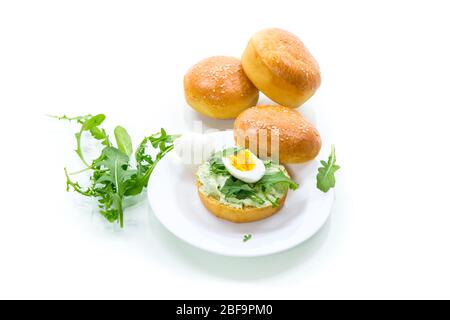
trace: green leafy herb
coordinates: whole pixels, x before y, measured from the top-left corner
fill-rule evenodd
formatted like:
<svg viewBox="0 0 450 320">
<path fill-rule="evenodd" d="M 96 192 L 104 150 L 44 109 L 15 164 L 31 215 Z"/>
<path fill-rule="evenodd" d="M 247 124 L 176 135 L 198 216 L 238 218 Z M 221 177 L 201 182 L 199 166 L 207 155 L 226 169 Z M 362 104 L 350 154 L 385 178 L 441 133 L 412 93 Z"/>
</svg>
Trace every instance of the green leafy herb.
<svg viewBox="0 0 450 320">
<path fill-rule="evenodd" d="M 88 114 L 89 115 L 74 117 L 69 117 L 66 115 L 60 116 L 48 115 L 48 117 L 60 120 L 75 121 L 83 121 L 88 119 L 92 117 L 92 115 Z"/>
<path fill-rule="evenodd" d="M 93 178 L 93 182 L 99 192 L 100 212 L 109 220 L 113 219 L 114 221 L 118 219 L 121 227 L 123 227 L 123 210 L 122 201 L 128 189 L 135 184 L 136 176 L 136 170 L 129 170 L 129 157 L 120 150 L 113 147 L 106 147 L 99 158 L 93 162 L 93 166 L 95 169 L 97 174 L 94 173 Z"/>
<path fill-rule="evenodd" d="M 138 147 L 135 154 L 137 173 L 136 182 L 133 187 L 128 189 L 126 195 L 129 196 L 137 195 L 141 193 L 143 189 L 147 187 L 150 176 L 157 163 L 168 153 L 174 148 L 173 142 L 181 135 L 168 135 L 163 128 L 160 132 L 144 138 Z M 160 150 L 153 159 L 151 155 L 146 152 L 149 147 L 149 143 L 154 148 Z"/>
<path fill-rule="evenodd" d="M 75 121 L 81 125 L 79 132 L 75 133 L 76 141 L 76 147 L 75 151 L 85 166 L 89 168 L 89 165 L 85 159 L 83 153 L 81 149 L 82 140 L 82 136 L 84 132 L 89 132 L 94 139 L 101 141 L 103 145 L 107 146 L 111 146 L 111 141 L 110 143 L 109 138 L 104 129 L 100 129 L 99 126 L 102 124 L 106 117 L 104 114 L 99 114 L 95 116 L 89 114 L 84 116 L 70 117 L 65 115 L 61 116 L 54 116 L 50 115 L 50 117 L 60 120 Z"/>
<path fill-rule="evenodd" d="M 103 114 L 98 114 L 98 115 L 91 117 L 85 117 L 84 116 L 85 120 L 82 125 L 81 130 L 82 131 L 90 131 L 92 128 L 97 127 L 103 123 L 106 118 L 107 117 Z"/>
<path fill-rule="evenodd" d="M 245 236 L 244 234 L 243 241 L 243 242 L 247 242 L 248 241 L 252 238 L 252 234 L 246 234 Z"/>
<path fill-rule="evenodd" d="M 271 191 L 274 189 L 282 193 L 288 192 L 288 189 L 296 190 L 299 185 L 289 178 L 282 170 L 272 173 L 267 173 L 257 182 L 253 184 L 249 184 L 242 181 L 231 176 L 223 164 L 221 156 L 222 152 L 214 154 L 210 161 L 210 169 L 212 173 L 219 175 L 229 176 L 220 190 L 225 196 L 225 198 L 234 198 L 239 200 L 246 199 L 250 199 L 259 204 L 264 204 L 266 200 L 271 203 L 274 208 L 280 206 L 280 199 L 271 195 Z"/>
<path fill-rule="evenodd" d="M 94 116 L 90 115 L 72 118 L 65 116 L 53 118 L 61 120 L 76 121 L 82 126 L 76 135 L 77 147 L 75 151 L 85 165 L 86 169 L 70 174 L 65 168 L 67 191 L 73 190 L 83 196 L 97 198 L 100 213 L 110 222 L 118 222 L 122 228 L 124 224 L 123 212 L 124 214 L 123 201 L 125 197 L 138 195 L 147 187 L 150 176 L 157 163 L 169 152 L 173 149 L 173 142 L 179 135 L 168 135 L 164 129 L 158 133 L 144 138 L 135 153 L 136 167 L 131 167 L 130 158 L 133 152 L 131 138 L 125 129 L 119 126 L 115 128 L 114 133 L 118 147 L 112 145 L 105 130 L 99 127 L 106 118 L 103 114 Z M 99 157 L 88 164 L 82 151 L 81 138 L 84 132 L 90 133 L 93 138 L 101 141 L 104 146 Z M 82 188 L 79 183 L 71 179 L 71 176 L 87 171 L 91 172 L 90 185 Z M 150 144 L 157 152 L 154 159 L 146 152 Z"/>
<path fill-rule="evenodd" d="M 223 157 L 227 157 L 233 155 L 233 153 L 235 155 L 242 149 L 235 147 L 231 148 L 229 148 L 219 152 L 217 152 L 213 155 L 209 161 L 210 161 L 210 169 L 212 173 L 219 175 L 230 175 L 227 169 L 226 169 L 222 159 Z"/>
<path fill-rule="evenodd" d="M 127 131 L 122 127 L 121 126 L 117 126 L 114 131 L 115 136 L 117 145 L 119 150 L 126 154 L 128 157 L 131 156 L 133 151 L 131 138 L 130 137 Z"/>
<path fill-rule="evenodd" d="M 258 181 L 259 186 L 260 185 L 264 187 L 262 188 L 272 187 L 276 188 L 281 191 L 285 192 L 289 189 L 296 190 L 299 186 L 299 185 L 289 178 L 285 173 L 280 170 L 275 173 L 272 173 L 264 175 L 260 181 Z"/>
<path fill-rule="evenodd" d="M 330 188 L 334 188 L 336 182 L 334 174 L 341 167 L 338 165 L 336 165 L 336 161 L 335 148 L 333 144 L 332 147 L 331 152 L 328 158 L 328 162 L 322 160 L 321 163 L 323 167 L 318 168 L 318 173 L 316 177 L 317 179 L 317 188 L 324 192 L 328 192 Z"/>
<path fill-rule="evenodd" d="M 224 164 L 223 165 L 223 160 L 220 158 L 210 159 L 210 169 L 212 173 L 219 175 L 229 175 L 229 173 Z"/>
<path fill-rule="evenodd" d="M 265 196 L 265 199 L 271 203 L 274 208 L 278 207 L 280 204 L 280 198 L 275 198 L 269 194 L 272 189 L 275 189 L 282 193 L 286 193 L 289 189 L 296 190 L 299 185 L 292 180 L 280 169 L 278 172 L 265 174 L 255 185 L 255 187 L 261 190 Z"/>
<path fill-rule="evenodd" d="M 257 191 L 250 185 L 242 181 L 230 176 L 222 187 L 220 191 L 224 194 L 227 199 L 232 197 L 240 200 L 249 198 L 259 204 L 264 204 L 264 200 L 257 196 Z"/>
</svg>

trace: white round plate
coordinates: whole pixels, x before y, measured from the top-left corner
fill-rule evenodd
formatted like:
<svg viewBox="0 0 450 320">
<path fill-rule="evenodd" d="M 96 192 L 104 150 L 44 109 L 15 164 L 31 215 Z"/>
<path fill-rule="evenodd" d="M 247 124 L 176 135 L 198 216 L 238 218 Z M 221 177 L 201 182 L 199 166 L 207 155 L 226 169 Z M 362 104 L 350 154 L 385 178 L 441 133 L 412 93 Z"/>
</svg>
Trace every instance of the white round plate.
<svg viewBox="0 0 450 320">
<path fill-rule="evenodd" d="M 325 223 L 329 216 L 334 199 L 334 190 L 324 193 L 316 188 L 316 175 L 319 162 L 313 161 L 303 165 L 290 165 L 286 166 L 292 177 L 301 186 L 295 191 L 289 191 L 284 207 L 277 213 L 271 217 L 257 222 L 237 224 L 222 220 L 216 217 L 204 208 L 198 197 L 195 182 L 196 166 L 184 165 L 179 162 L 173 151 L 157 165 L 151 177 L 148 190 L 149 202 L 158 220 L 171 232 L 179 238 L 194 246 L 213 253 L 229 256 L 249 257 L 267 255 L 287 250 L 307 240 L 317 232 Z M 216 144 L 222 146 L 233 146 L 232 131 L 213 133 Z M 248 241 L 243 241 L 245 234 L 251 234 L 252 238 Z"/>
</svg>

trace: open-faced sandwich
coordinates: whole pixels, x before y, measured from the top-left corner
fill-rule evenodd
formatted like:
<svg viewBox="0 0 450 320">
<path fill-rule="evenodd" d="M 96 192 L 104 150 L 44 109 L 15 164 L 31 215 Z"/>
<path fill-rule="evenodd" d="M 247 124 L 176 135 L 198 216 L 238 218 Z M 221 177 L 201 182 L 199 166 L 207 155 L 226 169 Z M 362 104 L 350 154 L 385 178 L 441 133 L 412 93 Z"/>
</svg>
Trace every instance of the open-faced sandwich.
<svg viewBox="0 0 450 320">
<path fill-rule="evenodd" d="M 299 187 L 290 177 L 285 167 L 269 160 L 264 161 L 258 158 L 248 150 L 235 147 L 214 153 L 209 160 L 201 164 L 197 172 L 197 185 L 199 197 L 206 208 L 219 218 L 238 223 L 257 221 L 270 216 L 277 212 L 283 205 L 289 189 L 295 190 Z"/>
</svg>

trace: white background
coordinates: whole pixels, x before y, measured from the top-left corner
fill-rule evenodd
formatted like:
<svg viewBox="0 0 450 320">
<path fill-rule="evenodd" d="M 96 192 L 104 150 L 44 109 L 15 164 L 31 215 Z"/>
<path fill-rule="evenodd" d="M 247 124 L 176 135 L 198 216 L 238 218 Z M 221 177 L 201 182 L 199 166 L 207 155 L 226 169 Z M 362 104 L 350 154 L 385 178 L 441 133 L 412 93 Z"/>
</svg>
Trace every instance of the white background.
<svg viewBox="0 0 450 320">
<path fill-rule="evenodd" d="M 237 1 L 4 1 L 0 2 L 0 97 L 1 121 L 0 298 L 426 298 L 450 298 L 449 122 L 450 96 L 450 23 L 447 1 Z M 159 224 L 145 201 L 127 211 L 127 229 L 120 231 L 106 223 L 92 211 L 92 206 L 76 196 L 65 192 L 64 164 L 76 169 L 73 134 L 75 127 L 46 118 L 45 114 L 107 113 L 109 129 L 118 123 L 128 128 L 135 142 L 163 126 L 170 131 L 189 130 L 197 116 L 185 105 L 181 78 L 190 65 L 210 55 L 240 55 L 251 35 L 260 29 L 274 26 L 285 28 L 299 35 L 319 62 L 323 77 L 322 87 L 305 106 L 316 119 L 324 139 L 324 152 L 335 142 L 340 170 L 337 176 L 336 200 L 330 221 L 312 240 L 290 251 L 268 257 L 249 259 L 227 258 L 206 253 L 181 242 Z"/>
</svg>

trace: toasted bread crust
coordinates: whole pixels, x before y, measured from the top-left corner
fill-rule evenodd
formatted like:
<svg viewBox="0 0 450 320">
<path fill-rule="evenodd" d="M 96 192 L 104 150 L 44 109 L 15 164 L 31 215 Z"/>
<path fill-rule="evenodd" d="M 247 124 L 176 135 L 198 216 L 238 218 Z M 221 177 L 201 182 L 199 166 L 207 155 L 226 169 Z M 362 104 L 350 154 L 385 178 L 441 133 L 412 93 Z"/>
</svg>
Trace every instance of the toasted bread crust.
<svg viewBox="0 0 450 320">
<path fill-rule="evenodd" d="M 242 111 L 249 107 L 256 105 L 259 97 L 259 92 L 256 88 L 250 81 L 244 72 L 240 60 L 236 58 L 223 56 L 215 56 L 203 60 L 196 64 L 187 72 L 184 78 L 184 88 L 186 101 L 192 108 L 200 113 L 209 117 L 221 119 L 228 119 L 237 117 Z"/>
<path fill-rule="evenodd" d="M 249 149 L 259 156 L 261 152 L 265 153 L 269 156 L 278 156 L 272 155 L 272 151 L 279 153 L 279 161 L 282 163 L 302 163 L 314 159 L 318 154 L 321 148 L 321 138 L 316 128 L 311 124 L 297 111 L 287 107 L 281 106 L 272 106 L 264 105 L 250 108 L 239 115 L 234 124 L 234 136 L 236 144 Z M 279 135 L 279 148 L 272 148 L 272 133 Z M 267 143 L 260 142 L 260 129 L 267 133 Z M 250 137 L 257 140 L 256 143 L 250 143 Z"/>
<path fill-rule="evenodd" d="M 256 87 L 272 100 L 287 107 L 295 108 L 301 105 L 311 97 L 319 87 L 321 83 L 321 79 L 320 70 L 317 62 L 298 37 L 287 31 L 275 28 L 263 30 L 254 34 L 249 43 L 242 56 L 242 64 L 246 74 Z"/>
</svg>

